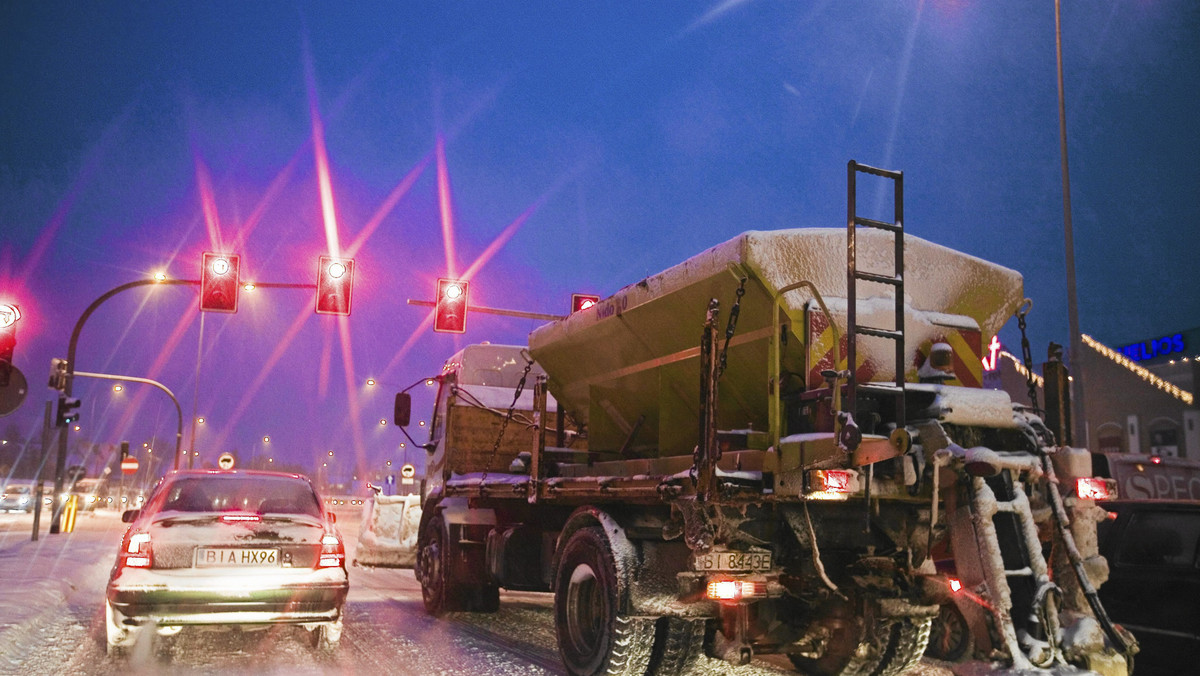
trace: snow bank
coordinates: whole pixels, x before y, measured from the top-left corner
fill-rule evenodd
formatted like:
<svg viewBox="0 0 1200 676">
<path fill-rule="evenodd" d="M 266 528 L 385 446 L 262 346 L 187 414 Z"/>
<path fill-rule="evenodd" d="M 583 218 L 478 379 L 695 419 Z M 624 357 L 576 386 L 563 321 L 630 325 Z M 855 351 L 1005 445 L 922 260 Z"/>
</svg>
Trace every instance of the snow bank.
<svg viewBox="0 0 1200 676">
<path fill-rule="evenodd" d="M 353 565 L 391 567 L 411 567 L 415 564 L 417 533 L 421 515 L 420 495 L 386 496 L 380 495 L 369 498 L 364 508 L 358 543 L 353 560 Z"/>
</svg>

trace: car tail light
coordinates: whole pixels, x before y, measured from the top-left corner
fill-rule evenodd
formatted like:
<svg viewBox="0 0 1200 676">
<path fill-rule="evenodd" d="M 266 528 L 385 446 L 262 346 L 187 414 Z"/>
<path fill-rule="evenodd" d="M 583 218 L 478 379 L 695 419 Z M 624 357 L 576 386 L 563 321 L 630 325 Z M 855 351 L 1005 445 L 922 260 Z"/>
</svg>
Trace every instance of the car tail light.
<svg viewBox="0 0 1200 676">
<path fill-rule="evenodd" d="M 722 601 L 735 601 L 747 598 L 766 596 L 766 587 L 765 583 L 753 581 L 733 580 L 713 580 L 708 582 L 706 593 L 708 599 Z"/>
<path fill-rule="evenodd" d="M 321 544 L 321 550 L 317 566 L 319 568 L 339 567 L 344 565 L 345 553 L 344 546 L 339 537 L 331 533 L 327 533 L 322 537 Z"/>
<path fill-rule="evenodd" d="M 127 543 L 120 556 L 121 563 L 124 567 L 141 568 L 149 568 L 152 562 L 150 534 L 142 532 L 131 534 L 128 538 Z"/>
<path fill-rule="evenodd" d="M 1103 500 L 1109 500 L 1115 498 L 1115 485 L 1110 485 L 1110 480 L 1099 477 L 1082 477 L 1077 479 L 1076 484 L 1076 494 L 1080 499 Z"/>
</svg>

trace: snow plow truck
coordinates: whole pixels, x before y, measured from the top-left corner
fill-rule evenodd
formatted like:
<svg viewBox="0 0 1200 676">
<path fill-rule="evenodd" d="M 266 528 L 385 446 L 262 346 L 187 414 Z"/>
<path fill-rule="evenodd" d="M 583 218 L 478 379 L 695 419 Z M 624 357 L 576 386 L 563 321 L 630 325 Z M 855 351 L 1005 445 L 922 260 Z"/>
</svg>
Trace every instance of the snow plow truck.
<svg viewBox="0 0 1200 676">
<path fill-rule="evenodd" d="M 500 589 L 552 592 L 559 654 L 569 675 L 686 674 L 710 658 L 745 664 L 758 655 L 784 655 L 800 674 L 902 674 L 921 659 L 933 633 L 946 659 L 987 659 L 1019 669 L 1073 664 L 1113 676 L 1130 672 L 1128 635 L 1110 623 L 1093 597 L 1105 565 L 1095 552 L 1095 505 L 1058 489 L 1090 471 L 1056 443 L 1036 412 L 1015 406 L 1005 392 L 981 389 L 981 348 L 1024 301 L 1019 273 L 903 233 L 902 174 L 850 163 L 847 228 L 750 231 L 530 333 L 528 346 L 470 345 L 444 363 L 432 418 L 415 569 L 428 613 L 497 611 Z M 895 182 L 895 219 L 876 221 L 856 216 L 855 177 L 864 172 Z M 396 399 L 396 424 L 408 424 L 412 399 L 403 392 Z"/>
</svg>

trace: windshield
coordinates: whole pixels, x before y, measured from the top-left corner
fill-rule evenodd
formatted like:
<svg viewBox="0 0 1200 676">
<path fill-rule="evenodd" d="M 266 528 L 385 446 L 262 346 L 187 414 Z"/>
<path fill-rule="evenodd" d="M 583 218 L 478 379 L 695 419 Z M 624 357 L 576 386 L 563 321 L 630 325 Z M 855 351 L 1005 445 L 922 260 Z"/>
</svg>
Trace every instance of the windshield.
<svg viewBox="0 0 1200 676">
<path fill-rule="evenodd" d="M 320 517 L 321 509 L 312 488 L 304 481 L 286 477 L 254 476 L 204 476 L 181 478 L 168 487 L 162 511 L 206 512 L 243 511 L 264 514 L 301 514 Z"/>
</svg>

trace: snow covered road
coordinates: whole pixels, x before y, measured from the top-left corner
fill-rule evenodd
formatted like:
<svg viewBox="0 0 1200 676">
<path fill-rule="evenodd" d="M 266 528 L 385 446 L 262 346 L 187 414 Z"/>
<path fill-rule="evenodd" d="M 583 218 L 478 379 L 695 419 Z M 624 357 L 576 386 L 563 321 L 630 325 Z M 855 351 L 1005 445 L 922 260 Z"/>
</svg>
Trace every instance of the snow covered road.
<svg viewBox="0 0 1200 676">
<path fill-rule="evenodd" d="M 494 614 L 453 613 L 437 620 L 423 611 L 420 588 L 411 570 L 351 567 L 344 635 L 337 653 L 325 657 L 311 650 L 302 631 L 284 626 L 256 631 L 190 629 L 182 632 L 153 655 L 135 648 L 132 655 L 119 659 L 106 656 L 103 634 L 103 590 L 125 525 L 116 511 L 79 514 L 74 533 L 48 535 L 44 519 L 40 540 L 30 541 L 32 515 L 0 514 L 0 675 L 27 676 L 67 674 L 126 676 L 133 674 L 229 674 L 297 676 L 309 674 L 397 674 L 403 676 L 549 676 L 563 673 L 555 643 L 551 594 L 502 592 L 500 611 Z M 700 665 L 698 676 L 780 676 L 785 659 L 768 657 L 742 668 L 711 659 Z M 358 512 L 339 512 L 339 525 L 352 561 L 359 527 Z M 953 676 L 949 669 L 925 660 L 909 676 Z M 978 663 L 955 669 L 962 676 L 1005 673 Z"/>
</svg>

